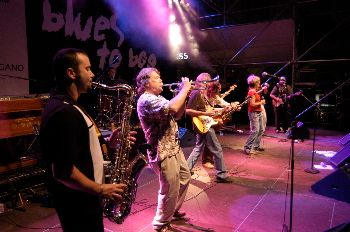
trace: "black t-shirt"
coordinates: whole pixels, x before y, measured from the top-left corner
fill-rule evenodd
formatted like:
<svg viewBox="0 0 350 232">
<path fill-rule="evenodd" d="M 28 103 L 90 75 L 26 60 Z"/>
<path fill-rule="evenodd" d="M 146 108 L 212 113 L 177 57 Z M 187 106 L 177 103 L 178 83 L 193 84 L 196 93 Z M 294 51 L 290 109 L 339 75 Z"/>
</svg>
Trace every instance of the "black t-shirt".
<svg viewBox="0 0 350 232">
<path fill-rule="evenodd" d="M 94 181 L 94 174 L 93 163 L 90 150 L 88 127 L 84 118 L 78 110 L 73 106 L 74 102 L 68 95 L 53 94 L 49 99 L 43 113 L 40 134 L 40 141 L 42 150 L 43 158 L 46 163 L 49 181 L 48 185 L 49 191 L 53 194 L 56 204 L 73 204 L 77 207 L 81 207 L 88 208 L 92 205 L 98 204 L 98 197 L 90 194 L 72 189 L 53 178 L 51 167 L 53 163 L 58 171 L 56 174 L 57 178 L 65 178 L 70 177 L 73 165 L 77 167 L 80 171 L 90 179 Z"/>
</svg>

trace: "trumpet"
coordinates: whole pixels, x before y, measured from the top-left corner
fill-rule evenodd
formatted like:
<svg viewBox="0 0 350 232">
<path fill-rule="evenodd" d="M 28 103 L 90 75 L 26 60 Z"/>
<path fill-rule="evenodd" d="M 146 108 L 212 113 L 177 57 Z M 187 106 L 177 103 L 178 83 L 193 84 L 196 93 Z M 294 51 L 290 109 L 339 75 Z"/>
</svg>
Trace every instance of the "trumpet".
<svg viewBox="0 0 350 232">
<path fill-rule="evenodd" d="M 163 87 L 169 87 L 169 90 L 172 92 L 176 92 L 180 91 L 178 90 L 179 86 L 183 83 L 177 82 L 176 83 L 164 84 L 163 83 Z M 192 84 L 194 86 L 199 83 L 204 84 L 208 83 L 213 82 L 219 81 L 219 76 L 216 76 L 216 77 L 210 80 L 197 81 L 193 81 Z M 205 90 L 208 88 L 202 87 L 195 87 L 197 88 L 192 88 L 192 90 Z"/>
</svg>

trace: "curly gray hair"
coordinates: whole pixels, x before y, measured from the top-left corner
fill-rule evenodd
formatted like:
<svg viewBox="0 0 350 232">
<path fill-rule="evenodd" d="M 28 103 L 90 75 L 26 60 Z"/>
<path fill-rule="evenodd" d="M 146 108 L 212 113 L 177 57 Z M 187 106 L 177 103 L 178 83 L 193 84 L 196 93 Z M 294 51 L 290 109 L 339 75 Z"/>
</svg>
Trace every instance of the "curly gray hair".
<svg viewBox="0 0 350 232">
<path fill-rule="evenodd" d="M 137 90 L 138 94 L 142 94 L 144 93 L 146 89 L 145 86 L 148 82 L 150 77 L 149 78 L 150 73 L 155 72 L 158 74 L 161 73 L 155 68 L 142 68 L 138 74 L 136 78 Z"/>
</svg>

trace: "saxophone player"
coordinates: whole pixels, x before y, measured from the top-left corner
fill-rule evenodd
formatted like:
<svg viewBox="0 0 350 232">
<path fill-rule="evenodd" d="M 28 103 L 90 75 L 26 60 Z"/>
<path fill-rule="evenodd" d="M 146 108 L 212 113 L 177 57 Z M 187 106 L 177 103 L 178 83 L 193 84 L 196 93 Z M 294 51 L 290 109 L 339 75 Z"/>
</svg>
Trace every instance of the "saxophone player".
<svg viewBox="0 0 350 232">
<path fill-rule="evenodd" d="M 186 78 L 182 78 L 182 82 L 180 90 L 176 96 L 169 101 L 160 95 L 163 90 L 163 83 L 158 70 L 154 68 L 143 68 L 138 74 L 136 78 L 137 85 L 140 96 L 137 103 L 137 110 L 139 119 L 147 141 L 151 148 L 147 151 L 150 164 L 155 173 L 159 176 L 159 183 L 160 187 L 158 195 L 158 202 L 156 214 L 152 222 L 153 228 L 157 231 L 166 231 L 171 230 L 170 222 L 174 218 L 183 218 L 185 213 L 179 211 L 185 198 L 190 181 L 191 175 L 185 158 L 180 146 L 178 134 L 178 126 L 175 120 L 180 119 L 184 112 L 185 108 L 185 101 L 191 88 L 191 82 Z"/>
<path fill-rule="evenodd" d="M 40 133 L 40 141 L 43 157 L 47 165 L 48 181 L 48 190 L 52 197 L 53 203 L 58 215 L 63 231 L 104 231 L 103 220 L 103 211 L 99 197 L 105 197 L 118 201 L 125 188 L 125 184 L 104 184 L 103 157 L 98 134 L 98 129 L 91 118 L 83 108 L 77 104 L 79 96 L 91 89 L 93 74 L 88 56 L 84 51 L 73 48 L 67 48 L 57 52 L 53 60 L 53 66 L 56 79 L 56 89 L 52 92 L 43 112 Z M 118 145 L 118 130 L 114 130 L 109 140 L 109 144 L 112 148 Z M 129 142 L 135 141 L 133 131 Z"/>
</svg>

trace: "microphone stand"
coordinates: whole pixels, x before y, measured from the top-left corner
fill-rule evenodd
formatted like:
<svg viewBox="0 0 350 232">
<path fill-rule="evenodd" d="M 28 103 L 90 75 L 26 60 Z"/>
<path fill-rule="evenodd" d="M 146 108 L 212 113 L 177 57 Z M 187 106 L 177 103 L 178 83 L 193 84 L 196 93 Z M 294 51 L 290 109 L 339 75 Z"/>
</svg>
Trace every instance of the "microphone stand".
<svg viewBox="0 0 350 232">
<path fill-rule="evenodd" d="M 106 126 L 104 121 L 103 118 L 106 117 L 108 118 L 108 121 L 110 121 L 109 117 L 103 114 L 102 109 L 102 90 L 103 89 L 99 88 L 98 95 L 98 112 L 96 117 L 95 120 L 98 126 L 103 127 L 105 127 Z M 101 81 L 102 77 L 104 77 L 111 66 L 116 63 L 119 58 L 118 54 L 112 61 L 112 63 L 105 67 L 102 71 L 96 78 L 95 82 L 98 83 Z M 98 87 L 94 86 L 93 89 L 94 90 Z"/>
<path fill-rule="evenodd" d="M 292 231 L 292 227 L 293 209 L 293 205 L 294 185 L 294 136 L 295 128 L 300 128 L 303 124 L 303 123 L 299 121 L 300 122 L 296 123 L 301 116 L 302 116 L 311 109 L 316 106 L 326 98 L 332 94 L 337 90 L 341 88 L 345 84 L 350 82 L 350 78 L 349 78 L 330 92 L 328 93 L 316 102 L 314 103 L 298 115 L 295 118 L 293 124 L 292 122 L 291 134 L 292 132 L 291 147 L 290 151 L 291 153 L 290 163 L 291 173 L 291 191 L 290 196 L 291 194 L 290 201 L 290 212 L 289 217 L 290 215 L 289 222 L 289 227 L 290 225 L 289 231 Z"/>
<path fill-rule="evenodd" d="M 119 58 L 118 54 L 112 61 L 112 63 L 104 68 L 101 73 L 97 76 L 95 82 L 99 83 L 100 79 L 104 76 L 105 76 L 107 72 L 112 66 L 113 65 L 116 63 Z M 94 90 L 96 87 L 95 85 Z"/>
<path fill-rule="evenodd" d="M 315 118 L 314 119 L 313 137 L 312 153 L 311 164 L 310 168 L 307 168 L 303 170 L 306 172 L 312 174 L 317 174 L 321 172 L 319 170 L 314 168 L 314 162 L 315 150 L 316 132 L 318 122 L 318 118 L 320 114 L 320 109 L 318 103 L 316 106 Z M 312 104 L 313 104 L 313 102 L 307 98 L 304 94 L 301 94 L 306 100 Z"/>
<path fill-rule="evenodd" d="M 316 109 L 314 121 L 313 135 L 313 139 L 312 152 L 311 164 L 310 168 L 307 168 L 303 170 L 306 172 L 312 174 L 317 174 L 321 172 L 319 170 L 314 168 L 314 164 L 315 148 L 316 132 L 316 127 L 317 129 L 319 111 L 318 110 L 318 106 L 316 106 Z"/>
<path fill-rule="evenodd" d="M 28 78 L 17 76 L 2 74 L 0 74 L 0 78 L 3 79 L 18 79 L 28 81 L 32 81 L 38 83 L 48 83 L 50 82 L 36 79 Z"/>
<path fill-rule="evenodd" d="M 341 88 L 341 87 L 347 83 L 350 83 L 350 77 L 349 79 L 345 81 L 330 92 L 328 93 L 316 102 L 314 103 L 309 107 L 302 112 L 298 115 L 295 117 L 295 121 L 296 120 L 306 113 L 307 112 L 312 108 L 319 104 L 321 102 L 326 98 L 332 94 L 337 90 Z"/>
<path fill-rule="evenodd" d="M 263 84 L 260 85 L 263 86 L 269 83 L 269 82 L 272 78 L 273 77 L 269 77 Z"/>
</svg>

